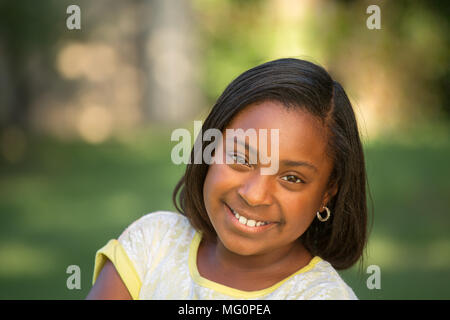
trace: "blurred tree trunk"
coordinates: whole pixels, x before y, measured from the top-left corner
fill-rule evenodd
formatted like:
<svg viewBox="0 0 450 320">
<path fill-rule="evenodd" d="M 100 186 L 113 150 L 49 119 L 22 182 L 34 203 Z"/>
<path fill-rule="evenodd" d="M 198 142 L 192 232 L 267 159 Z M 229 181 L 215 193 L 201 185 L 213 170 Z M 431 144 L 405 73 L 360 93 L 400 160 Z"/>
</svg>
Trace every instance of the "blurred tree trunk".
<svg viewBox="0 0 450 320">
<path fill-rule="evenodd" d="M 194 67 L 196 63 L 197 55 L 195 51 L 195 33 L 193 29 L 192 12 L 189 1 L 169 0 L 152 0 L 139 3 L 141 28 L 138 42 L 141 68 L 145 71 L 147 83 L 146 84 L 143 109 L 148 121 L 154 122 L 175 123 L 191 117 L 198 111 L 200 91 L 196 81 L 196 75 Z"/>
<path fill-rule="evenodd" d="M 11 72 L 9 64 L 9 60 L 6 54 L 6 48 L 3 42 L 3 39 L 0 38 L 0 127 L 6 126 L 9 121 L 13 96 L 12 92 L 13 88 L 11 81 L 12 72 Z"/>
<path fill-rule="evenodd" d="M 0 43 L 0 108 L 1 126 L 18 126 L 24 129 L 28 129 L 28 117 L 30 100 L 29 91 L 29 83 L 26 76 L 26 70 L 20 62 L 21 59 L 17 56 L 13 56 L 7 52 L 5 47 Z"/>
</svg>

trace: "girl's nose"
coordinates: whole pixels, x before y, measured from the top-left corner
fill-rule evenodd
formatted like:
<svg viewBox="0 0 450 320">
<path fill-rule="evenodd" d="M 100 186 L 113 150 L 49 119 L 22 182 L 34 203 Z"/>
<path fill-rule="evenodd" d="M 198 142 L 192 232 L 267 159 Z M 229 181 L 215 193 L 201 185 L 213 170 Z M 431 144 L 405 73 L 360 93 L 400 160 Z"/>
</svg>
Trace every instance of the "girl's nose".
<svg viewBox="0 0 450 320">
<path fill-rule="evenodd" d="M 261 175 L 260 172 L 255 172 L 250 178 L 246 179 L 239 189 L 238 188 L 238 193 L 243 200 L 250 206 L 267 206 L 272 204 L 271 180 L 271 176 L 267 175 Z"/>
</svg>

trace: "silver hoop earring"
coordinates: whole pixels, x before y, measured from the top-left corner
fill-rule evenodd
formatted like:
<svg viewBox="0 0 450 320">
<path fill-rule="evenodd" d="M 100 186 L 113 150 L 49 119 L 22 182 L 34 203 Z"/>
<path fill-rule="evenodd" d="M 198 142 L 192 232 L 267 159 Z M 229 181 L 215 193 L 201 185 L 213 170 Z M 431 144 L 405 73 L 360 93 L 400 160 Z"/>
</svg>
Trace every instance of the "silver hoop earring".
<svg viewBox="0 0 450 320">
<path fill-rule="evenodd" d="M 325 218 L 322 217 L 319 211 L 316 214 L 318 219 L 322 222 L 323 222 L 327 221 L 330 217 L 331 213 L 329 209 L 325 206 L 324 209 L 326 210 L 327 214 Z"/>
</svg>

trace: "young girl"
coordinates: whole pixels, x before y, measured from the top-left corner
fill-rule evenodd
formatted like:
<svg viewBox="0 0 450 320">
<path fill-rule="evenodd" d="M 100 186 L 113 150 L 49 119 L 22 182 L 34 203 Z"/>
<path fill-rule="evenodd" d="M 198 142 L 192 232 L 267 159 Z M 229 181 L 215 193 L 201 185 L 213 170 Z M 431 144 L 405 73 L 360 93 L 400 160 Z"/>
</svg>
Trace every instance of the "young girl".
<svg viewBox="0 0 450 320">
<path fill-rule="evenodd" d="M 257 66 L 243 73 L 230 84 L 219 98 L 203 125 L 202 131 L 215 128 L 224 134 L 222 141 L 217 141 L 214 156 L 221 153 L 224 158 L 209 164 L 194 164 L 194 149 L 184 175 L 175 188 L 173 198 L 178 213 L 160 211 L 145 215 L 130 225 L 117 240 L 111 240 L 96 253 L 93 287 L 87 298 L 96 299 L 356 299 L 354 292 L 340 277 L 336 270 L 349 268 L 361 258 L 367 239 L 366 173 L 363 151 L 353 110 L 344 90 L 323 68 L 306 61 L 295 59 L 280 59 Z M 270 152 L 278 152 L 278 171 L 273 174 L 261 174 L 263 168 L 269 165 L 260 161 L 249 162 L 249 153 L 260 151 L 254 141 L 234 139 L 231 143 L 245 145 L 244 152 L 226 149 L 226 129 L 261 130 L 278 130 L 278 143 L 268 147 Z M 201 155 L 208 142 L 202 141 Z"/>
</svg>

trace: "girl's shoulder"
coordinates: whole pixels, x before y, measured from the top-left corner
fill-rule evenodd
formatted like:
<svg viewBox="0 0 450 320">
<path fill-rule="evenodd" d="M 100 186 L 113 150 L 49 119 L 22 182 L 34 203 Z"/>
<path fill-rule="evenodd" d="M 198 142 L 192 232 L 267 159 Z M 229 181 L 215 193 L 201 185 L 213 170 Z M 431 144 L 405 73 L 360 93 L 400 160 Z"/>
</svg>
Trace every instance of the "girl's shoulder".
<svg viewBox="0 0 450 320">
<path fill-rule="evenodd" d="M 306 276 L 302 279 L 304 285 L 308 284 L 304 293 L 307 299 L 334 299 L 332 300 L 349 299 L 351 300 L 358 299 L 351 287 L 344 281 L 336 270 L 328 261 L 318 258 L 318 261 L 313 268 L 303 275 Z"/>
<path fill-rule="evenodd" d="M 129 227 L 141 226 L 141 227 L 150 225 L 148 224 L 163 223 L 161 224 L 168 223 L 185 224 L 189 223 L 188 219 L 180 213 L 170 211 L 166 211 L 160 210 L 161 211 L 156 211 L 145 214 L 133 222 L 131 223 Z"/>
<path fill-rule="evenodd" d="M 122 278 L 126 280 L 126 284 L 129 290 L 133 291 L 133 297 L 137 297 L 148 270 L 152 270 L 157 267 L 157 264 L 166 257 L 172 257 L 175 252 L 182 253 L 186 251 L 195 233 L 195 229 L 190 224 L 187 218 L 181 214 L 168 211 L 158 211 L 145 214 L 130 224 L 120 235 L 117 240 L 115 239 L 110 240 L 104 247 L 97 251 L 95 261 L 94 282 L 107 258 L 112 261 Z"/>
<path fill-rule="evenodd" d="M 126 239 L 139 239 L 144 242 L 153 241 L 157 238 L 161 239 L 173 236 L 182 237 L 183 235 L 187 236 L 191 236 L 195 231 L 186 217 L 179 213 L 168 211 L 156 211 L 145 214 L 130 224 L 119 237 L 119 241 L 122 242 Z"/>
</svg>

